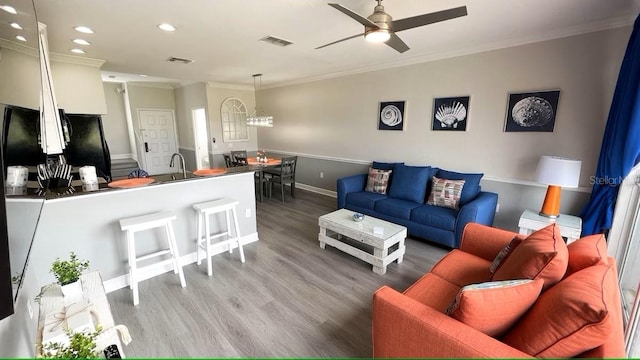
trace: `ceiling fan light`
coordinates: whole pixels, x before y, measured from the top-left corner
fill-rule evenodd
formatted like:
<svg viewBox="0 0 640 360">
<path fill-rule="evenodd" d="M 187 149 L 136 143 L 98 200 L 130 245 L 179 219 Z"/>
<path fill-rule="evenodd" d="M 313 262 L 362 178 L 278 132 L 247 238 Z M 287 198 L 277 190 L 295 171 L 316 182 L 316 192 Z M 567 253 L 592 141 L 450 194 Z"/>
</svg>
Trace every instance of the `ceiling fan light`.
<svg viewBox="0 0 640 360">
<path fill-rule="evenodd" d="M 365 35 L 365 39 L 370 42 L 377 43 L 381 43 L 385 42 L 390 39 L 390 34 L 388 30 L 380 29 L 377 30 L 369 32 Z"/>
</svg>

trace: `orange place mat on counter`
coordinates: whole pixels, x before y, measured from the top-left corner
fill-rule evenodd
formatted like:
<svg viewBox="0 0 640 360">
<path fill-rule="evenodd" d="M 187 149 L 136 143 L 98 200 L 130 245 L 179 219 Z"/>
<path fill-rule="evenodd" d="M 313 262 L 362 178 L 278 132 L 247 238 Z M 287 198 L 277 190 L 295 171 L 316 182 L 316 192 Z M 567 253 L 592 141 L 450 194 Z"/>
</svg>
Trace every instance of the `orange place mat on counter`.
<svg viewBox="0 0 640 360">
<path fill-rule="evenodd" d="M 212 176 L 219 175 L 223 174 L 227 172 L 227 170 L 223 168 L 214 168 L 212 169 L 201 169 L 193 171 L 193 174 L 197 176 Z"/>
<path fill-rule="evenodd" d="M 154 182 L 155 180 L 152 178 L 132 178 L 128 179 L 124 179 L 115 181 L 108 183 L 108 186 L 112 188 L 129 188 L 136 187 L 145 186 Z"/>
</svg>

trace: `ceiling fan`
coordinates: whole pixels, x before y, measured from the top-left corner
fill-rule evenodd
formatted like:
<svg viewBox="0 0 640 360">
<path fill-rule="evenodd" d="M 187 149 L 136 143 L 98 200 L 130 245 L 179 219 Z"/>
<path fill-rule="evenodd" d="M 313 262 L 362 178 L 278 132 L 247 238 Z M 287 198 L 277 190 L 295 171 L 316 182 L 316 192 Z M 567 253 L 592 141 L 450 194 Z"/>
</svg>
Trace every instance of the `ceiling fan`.
<svg viewBox="0 0 640 360">
<path fill-rule="evenodd" d="M 390 15 L 385 12 L 382 4 L 382 0 L 374 0 L 378 3 L 374 9 L 374 13 L 366 18 L 339 4 L 335 3 L 329 3 L 328 5 L 345 14 L 365 26 L 364 33 L 358 34 L 329 43 L 316 48 L 319 49 L 344 41 L 364 35 L 365 39 L 371 42 L 384 42 L 389 46 L 401 53 L 410 49 L 395 33 L 401 31 L 439 22 L 448 20 L 467 15 L 467 7 L 463 6 L 450 9 L 416 16 L 393 21 Z"/>
</svg>

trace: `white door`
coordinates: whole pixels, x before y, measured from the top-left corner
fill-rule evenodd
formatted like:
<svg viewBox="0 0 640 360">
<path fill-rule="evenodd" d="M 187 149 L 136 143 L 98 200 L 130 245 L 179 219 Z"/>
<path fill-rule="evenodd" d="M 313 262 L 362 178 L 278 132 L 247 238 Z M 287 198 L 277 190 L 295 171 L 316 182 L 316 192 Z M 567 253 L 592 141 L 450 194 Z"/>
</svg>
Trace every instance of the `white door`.
<svg viewBox="0 0 640 360">
<path fill-rule="evenodd" d="M 201 169 L 210 168 L 210 165 L 208 149 L 208 138 L 206 113 L 204 108 L 198 108 L 192 110 L 195 149 L 196 155 L 196 163 L 197 169 Z"/>
<path fill-rule="evenodd" d="M 143 143 L 142 148 L 144 160 L 144 168 L 150 175 L 177 172 L 179 164 L 175 164 L 173 170 L 169 165 L 172 154 L 177 152 L 177 143 L 173 112 L 172 110 L 138 110 L 140 131 Z"/>
</svg>

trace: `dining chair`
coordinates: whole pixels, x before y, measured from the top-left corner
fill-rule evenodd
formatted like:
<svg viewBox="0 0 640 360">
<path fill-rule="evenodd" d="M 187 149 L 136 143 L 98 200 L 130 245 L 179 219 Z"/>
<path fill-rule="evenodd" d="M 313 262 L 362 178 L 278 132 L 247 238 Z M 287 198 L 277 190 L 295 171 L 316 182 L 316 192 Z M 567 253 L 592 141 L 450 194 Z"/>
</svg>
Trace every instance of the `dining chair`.
<svg viewBox="0 0 640 360">
<path fill-rule="evenodd" d="M 244 166 L 248 165 L 248 161 L 247 159 L 248 155 L 246 150 L 242 150 L 238 151 L 231 151 L 231 159 L 234 166 Z"/>
<path fill-rule="evenodd" d="M 226 167 L 229 168 L 234 167 L 233 162 L 230 154 L 223 154 L 224 159 Z"/>
<path fill-rule="evenodd" d="M 269 197 L 271 197 L 272 192 L 273 184 L 280 184 L 280 189 L 282 201 L 284 204 L 284 186 L 289 184 L 290 188 L 290 193 L 293 198 L 295 198 L 295 175 L 297 159 L 297 155 L 293 157 L 286 157 L 281 159 L 281 165 L 279 169 L 273 169 L 265 170 L 266 173 L 270 174 L 269 180 Z"/>
</svg>

